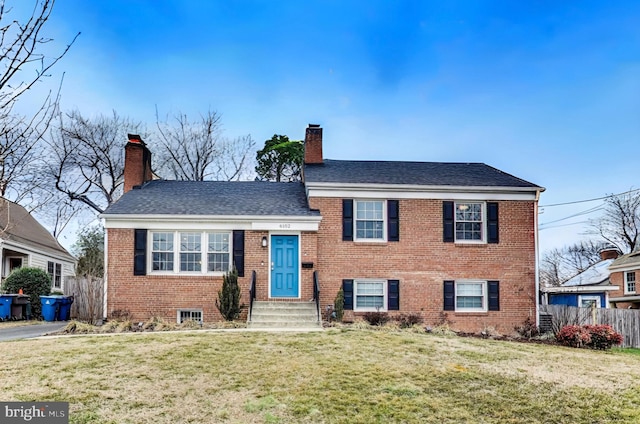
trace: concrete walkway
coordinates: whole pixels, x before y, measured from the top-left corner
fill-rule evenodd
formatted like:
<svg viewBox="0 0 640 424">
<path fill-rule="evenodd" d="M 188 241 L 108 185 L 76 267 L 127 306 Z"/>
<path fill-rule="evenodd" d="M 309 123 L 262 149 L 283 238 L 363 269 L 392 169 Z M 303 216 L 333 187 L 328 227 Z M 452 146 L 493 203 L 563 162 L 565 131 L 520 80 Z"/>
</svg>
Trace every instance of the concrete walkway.
<svg viewBox="0 0 640 424">
<path fill-rule="evenodd" d="M 58 331 L 66 326 L 69 322 L 50 322 L 52 323 L 32 324 L 21 326 L 16 326 L 3 329 L 0 323 L 0 341 L 5 341 L 39 337 L 49 333 Z"/>
</svg>

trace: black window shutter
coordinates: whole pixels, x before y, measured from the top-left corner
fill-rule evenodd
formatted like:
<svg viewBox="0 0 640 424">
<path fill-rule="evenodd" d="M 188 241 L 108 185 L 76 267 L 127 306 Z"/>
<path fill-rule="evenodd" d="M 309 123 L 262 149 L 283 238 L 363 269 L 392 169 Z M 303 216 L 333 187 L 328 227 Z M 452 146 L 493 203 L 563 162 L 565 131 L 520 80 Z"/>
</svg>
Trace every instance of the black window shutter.
<svg viewBox="0 0 640 424">
<path fill-rule="evenodd" d="M 147 237 L 147 229 L 134 229 L 134 268 L 133 275 L 146 275 L 146 259 Z"/>
<path fill-rule="evenodd" d="M 488 243 L 499 243 L 498 213 L 498 202 L 487 202 L 487 231 L 488 235 L 487 239 Z"/>
<path fill-rule="evenodd" d="M 454 242 L 454 202 L 450 201 L 443 201 L 443 242 Z"/>
<path fill-rule="evenodd" d="M 388 230 L 388 241 L 396 242 L 399 241 L 399 200 L 387 200 Z"/>
<path fill-rule="evenodd" d="M 399 310 L 399 280 L 388 280 L 388 310 Z"/>
<path fill-rule="evenodd" d="M 353 199 L 343 199 L 343 241 L 353 241 Z"/>
<path fill-rule="evenodd" d="M 353 289 L 354 281 L 345 279 L 342 284 L 344 299 L 344 310 L 354 310 L 353 295 Z"/>
<path fill-rule="evenodd" d="M 233 265 L 236 269 L 239 277 L 244 277 L 244 230 L 233 230 Z"/>
<path fill-rule="evenodd" d="M 499 300 L 499 281 L 488 281 L 488 311 L 500 311 Z"/>
<path fill-rule="evenodd" d="M 446 280 L 448 281 L 444 281 L 444 311 L 451 311 L 455 310 L 455 282 L 451 280 Z"/>
</svg>

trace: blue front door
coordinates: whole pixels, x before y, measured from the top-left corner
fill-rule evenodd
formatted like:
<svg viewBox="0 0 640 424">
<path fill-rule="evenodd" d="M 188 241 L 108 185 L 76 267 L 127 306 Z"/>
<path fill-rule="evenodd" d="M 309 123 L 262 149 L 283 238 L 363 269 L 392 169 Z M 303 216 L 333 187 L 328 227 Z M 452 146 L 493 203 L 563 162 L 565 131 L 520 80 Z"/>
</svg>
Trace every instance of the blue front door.
<svg viewBox="0 0 640 424">
<path fill-rule="evenodd" d="M 298 236 L 294 235 L 281 235 L 275 236 L 271 236 L 271 297 L 299 297 L 299 271 Z"/>
</svg>

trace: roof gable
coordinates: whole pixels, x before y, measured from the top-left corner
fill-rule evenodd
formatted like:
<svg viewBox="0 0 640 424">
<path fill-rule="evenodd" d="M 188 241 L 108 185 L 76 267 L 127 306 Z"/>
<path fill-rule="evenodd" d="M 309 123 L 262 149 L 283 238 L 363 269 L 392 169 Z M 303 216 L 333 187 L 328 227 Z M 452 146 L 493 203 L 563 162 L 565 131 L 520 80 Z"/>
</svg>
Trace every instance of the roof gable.
<svg viewBox="0 0 640 424">
<path fill-rule="evenodd" d="M 0 237 L 3 239 L 13 241 L 29 247 L 36 251 L 50 254 L 66 256 L 71 261 L 75 260 L 57 241 L 25 208 L 20 205 L 5 199 L 0 199 Z"/>
</svg>

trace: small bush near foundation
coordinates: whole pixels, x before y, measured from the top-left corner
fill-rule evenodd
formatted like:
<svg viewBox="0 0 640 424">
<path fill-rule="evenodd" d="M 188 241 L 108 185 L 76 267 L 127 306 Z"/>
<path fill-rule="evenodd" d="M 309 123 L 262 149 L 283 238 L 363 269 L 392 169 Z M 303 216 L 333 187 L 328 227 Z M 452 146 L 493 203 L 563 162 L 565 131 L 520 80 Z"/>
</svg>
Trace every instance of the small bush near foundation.
<svg viewBox="0 0 640 424">
<path fill-rule="evenodd" d="M 409 328 L 423 323 L 423 317 L 419 314 L 414 313 L 410 314 L 402 314 L 396 317 L 395 319 L 400 327 L 401 328 Z"/>
<path fill-rule="evenodd" d="M 218 293 L 218 298 L 215 303 L 219 311 L 225 320 L 232 321 L 237 318 L 240 314 L 242 306 L 240 304 L 241 293 L 238 283 L 238 273 L 234 266 L 231 272 L 224 274 L 222 287 Z"/>
<path fill-rule="evenodd" d="M 535 321 L 528 317 L 523 324 L 515 327 L 515 330 L 521 337 L 529 339 L 539 336 L 540 334 L 539 328 L 536 326 Z"/>
<path fill-rule="evenodd" d="M 335 318 L 338 322 L 342 322 L 343 317 L 344 313 L 344 293 L 342 288 L 340 288 L 338 292 L 334 301 L 334 308 Z"/>
<path fill-rule="evenodd" d="M 610 325 L 586 325 L 582 326 L 576 325 L 567 325 L 562 328 L 556 336 L 556 340 L 561 344 L 565 346 L 580 348 L 584 347 L 594 349 L 605 350 L 609 349 L 614 345 L 622 344 L 623 339 L 622 335 L 614 331 Z"/>
<path fill-rule="evenodd" d="M 377 311 L 375 312 L 368 312 L 363 314 L 363 319 L 371 325 L 381 326 L 388 322 L 390 318 L 386 313 Z"/>
</svg>

